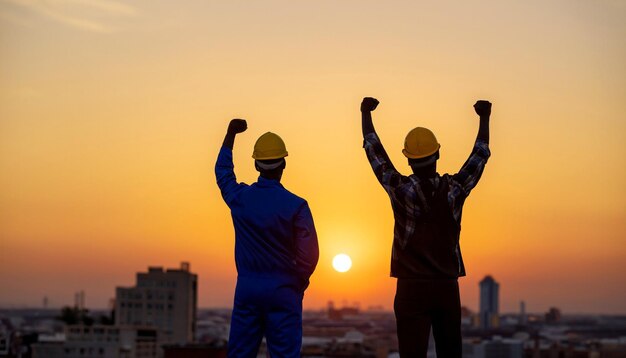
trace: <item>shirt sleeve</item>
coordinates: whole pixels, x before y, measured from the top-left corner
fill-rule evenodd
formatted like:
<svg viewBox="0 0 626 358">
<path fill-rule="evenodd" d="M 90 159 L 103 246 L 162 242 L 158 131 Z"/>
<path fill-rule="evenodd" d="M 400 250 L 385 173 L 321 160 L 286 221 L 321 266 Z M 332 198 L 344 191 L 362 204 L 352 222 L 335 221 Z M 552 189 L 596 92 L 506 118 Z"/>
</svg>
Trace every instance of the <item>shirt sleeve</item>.
<svg viewBox="0 0 626 358">
<path fill-rule="evenodd" d="M 312 216 L 308 203 L 305 202 L 299 209 L 295 217 L 295 239 L 296 265 L 298 273 L 303 282 L 304 289 L 308 286 L 310 276 L 314 271 L 319 259 L 319 251 L 317 235 Z"/>
<path fill-rule="evenodd" d="M 458 184 L 466 196 L 469 195 L 470 192 L 477 184 L 482 175 L 485 166 L 491 154 L 488 144 L 481 140 L 477 140 L 469 157 L 461 168 L 459 172 L 453 176 L 454 181 Z"/>
<path fill-rule="evenodd" d="M 378 180 L 386 191 L 389 192 L 402 182 L 402 176 L 394 167 L 376 133 L 369 133 L 364 138 L 364 142 L 363 146 L 370 164 Z"/>
<path fill-rule="evenodd" d="M 242 183 L 241 184 L 237 183 L 234 168 L 232 154 L 232 149 L 223 146 L 220 150 L 215 167 L 215 172 L 217 183 L 226 204 L 230 206 L 236 197 L 239 190 L 247 185 Z"/>
</svg>

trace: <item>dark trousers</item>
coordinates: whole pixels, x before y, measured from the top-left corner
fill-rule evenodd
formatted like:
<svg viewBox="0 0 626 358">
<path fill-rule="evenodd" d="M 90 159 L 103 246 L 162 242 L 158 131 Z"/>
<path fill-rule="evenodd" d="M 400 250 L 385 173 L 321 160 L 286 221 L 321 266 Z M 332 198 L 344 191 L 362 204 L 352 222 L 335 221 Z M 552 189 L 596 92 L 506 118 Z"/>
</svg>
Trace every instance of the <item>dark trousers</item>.
<svg viewBox="0 0 626 358">
<path fill-rule="evenodd" d="M 446 280 L 410 279 L 398 279 L 394 307 L 397 325 L 397 331 L 399 346 L 399 353 L 402 358 L 425 358 L 427 354 L 430 329 L 432 325 L 436 348 L 437 358 L 462 358 L 460 297 L 457 279 Z"/>
<path fill-rule="evenodd" d="M 302 338 L 302 304 L 303 294 L 300 289 L 277 278 L 246 277 L 238 276 L 235 293 L 228 344 L 228 358 L 256 358 L 263 337 L 265 336 L 270 357 L 293 358 L 299 358 L 300 354 Z"/>
</svg>

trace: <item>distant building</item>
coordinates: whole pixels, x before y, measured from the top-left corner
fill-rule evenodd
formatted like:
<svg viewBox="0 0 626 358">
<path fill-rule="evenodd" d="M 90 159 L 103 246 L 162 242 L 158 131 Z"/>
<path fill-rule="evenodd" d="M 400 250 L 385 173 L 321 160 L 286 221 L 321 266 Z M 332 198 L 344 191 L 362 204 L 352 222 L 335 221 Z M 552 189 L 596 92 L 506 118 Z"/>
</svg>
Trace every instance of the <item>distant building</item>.
<svg viewBox="0 0 626 358">
<path fill-rule="evenodd" d="M 86 308 L 85 303 L 85 293 L 82 289 L 81 291 L 75 293 L 74 298 L 74 307 L 80 310 L 82 310 Z"/>
<path fill-rule="evenodd" d="M 335 308 L 333 301 L 328 301 L 328 318 L 332 320 L 341 320 L 345 317 L 352 316 L 357 316 L 360 311 L 357 305 L 355 305 L 352 307 L 345 306 L 341 308 Z"/>
<path fill-rule="evenodd" d="M 519 320 L 519 324 L 524 325 L 526 325 L 528 320 L 527 319 L 526 310 L 526 306 L 524 301 L 520 301 L 520 309 Z"/>
<path fill-rule="evenodd" d="M 32 345 L 33 358 L 157 358 L 157 332 L 155 328 L 123 327 L 100 325 L 89 326 L 77 325 L 66 326 L 65 335 L 41 336 L 39 342 Z"/>
<path fill-rule="evenodd" d="M 9 349 L 11 340 L 10 339 L 10 332 L 3 330 L 0 325 L 0 356 L 8 356 L 9 354 Z"/>
<path fill-rule="evenodd" d="M 554 307 L 551 307 L 547 313 L 545 315 L 545 319 L 546 323 L 556 323 L 560 322 L 561 318 L 561 312 L 558 308 Z"/>
<path fill-rule="evenodd" d="M 471 318 L 473 315 L 474 314 L 469 308 L 465 306 L 461 306 L 461 317 L 464 318 Z"/>
<path fill-rule="evenodd" d="M 492 340 L 484 341 L 477 343 L 464 342 L 463 347 L 463 358 L 524 358 L 524 351 L 523 342 L 519 340 L 509 339 L 503 339 L 495 335 Z"/>
<path fill-rule="evenodd" d="M 158 343 L 183 344 L 193 342 L 195 336 L 197 305 L 197 275 L 190 272 L 189 263 L 182 263 L 180 269 L 169 269 L 165 270 L 161 267 L 149 267 L 148 272 L 137 273 L 135 287 L 117 287 L 115 303 L 115 324 L 119 326 L 141 326 L 154 327 L 158 329 Z"/>
<path fill-rule="evenodd" d="M 479 319 L 481 328 L 486 329 L 498 327 L 499 323 L 499 284 L 494 280 L 492 276 L 488 275 L 480 282 L 480 306 Z"/>
</svg>

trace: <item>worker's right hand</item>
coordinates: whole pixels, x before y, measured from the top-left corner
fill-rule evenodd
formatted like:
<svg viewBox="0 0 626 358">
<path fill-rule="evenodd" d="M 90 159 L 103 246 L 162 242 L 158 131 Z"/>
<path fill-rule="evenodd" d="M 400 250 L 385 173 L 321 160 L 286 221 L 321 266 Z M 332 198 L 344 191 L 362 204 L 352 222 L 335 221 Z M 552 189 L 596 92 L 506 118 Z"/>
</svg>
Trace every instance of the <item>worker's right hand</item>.
<svg viewBox="0 0 626 358">
<path fill-rule="evenodd" d="M 361 112 L 369 112 L 375 110 L 379 102 L 377 99 L 370 97 L 365 97 L 362 102 L 361 105 Z"/>
<path fill-rule="evenodd" d="M 246 120 L 242 119 L 232 119 L 229 124 L 228 128 L 228 132 L 231 133 L 236 134 L 244 132 L 247 128 L 247 124 Z"/>
</svg>

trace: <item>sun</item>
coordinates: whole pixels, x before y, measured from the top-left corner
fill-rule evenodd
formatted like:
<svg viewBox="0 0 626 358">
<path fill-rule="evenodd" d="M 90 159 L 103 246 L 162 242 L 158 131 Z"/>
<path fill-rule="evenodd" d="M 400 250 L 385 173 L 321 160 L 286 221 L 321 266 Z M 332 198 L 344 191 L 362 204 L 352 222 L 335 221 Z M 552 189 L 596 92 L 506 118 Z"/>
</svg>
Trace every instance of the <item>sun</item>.
<svg viewBox="0 0 626 358">
<path fill-rule="evenodd" d="M 332 264 L 334 269 L 338 272 L 346 272 L 350 269 L 352 265 L 352 261 L 350 257 L 348 255 L 341 253 L 342 254 L 337 254 L 333 259 Z"/>
</svg>

